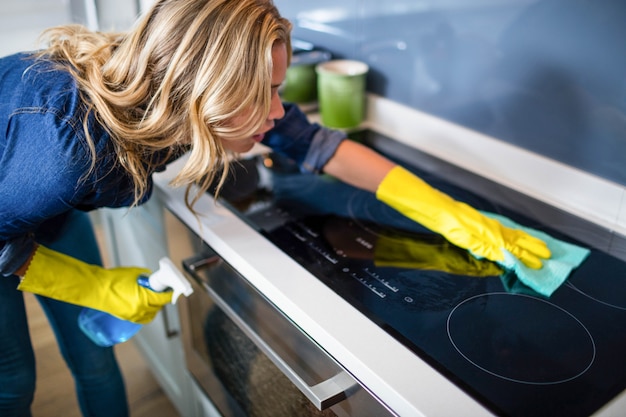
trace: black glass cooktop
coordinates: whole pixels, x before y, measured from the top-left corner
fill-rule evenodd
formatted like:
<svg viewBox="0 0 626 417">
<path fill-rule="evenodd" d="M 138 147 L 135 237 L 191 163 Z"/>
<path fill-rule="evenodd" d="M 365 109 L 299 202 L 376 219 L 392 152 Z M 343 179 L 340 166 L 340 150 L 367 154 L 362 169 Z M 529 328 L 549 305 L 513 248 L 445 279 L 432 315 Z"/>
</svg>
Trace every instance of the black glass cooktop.
<svg viewBox="0 0 626 417">
<path fill-rule="evenodd" d="M 594 249 L 588 258 L 550 298 L 545 298 L 518 282 L 514 274 L 504 272 L 491 262 L 480 261 L 377 200 L 373 194 L 356 189 L 327 176 L 299 174 L 292 162 L 273 154 L 241 160 L 221 194 L 221 200 L 243 219 L 370 319 L 496 414 L 512 416 L 588 416 L 626 389 L 626 262 Z M 543 230 L 557 238 L 586 246 L 579 240 L 588 228 L 571 220 L 557 231 L 545 224 L 540 210 L 526 216 L 403 162 L 405 166 L 439 189 L 476 208 L 502 214 L 524 225 Z M 382 138 L 376 133 L 366 130 L 355 138 L 365 140 Z"/>
</svg>

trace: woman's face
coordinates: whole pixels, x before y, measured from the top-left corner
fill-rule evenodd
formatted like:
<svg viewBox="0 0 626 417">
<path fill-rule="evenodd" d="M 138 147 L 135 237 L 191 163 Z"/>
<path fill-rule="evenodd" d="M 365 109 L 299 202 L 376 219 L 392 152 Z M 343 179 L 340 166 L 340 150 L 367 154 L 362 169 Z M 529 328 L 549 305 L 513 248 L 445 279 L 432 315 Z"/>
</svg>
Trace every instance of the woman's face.
<svg viewBox="0 0 626 417">
<path fill-rule="evenodd" d="M 248 151 L 253 147 L 255 143 L 261 142 L 266 132 L 273 128 L 276 120 L 281 119 L 285 114 L 281 99 L 278 93 L 279 86 L 283 83 L 287 69 L 287 50 L 284 42 L 276 42 L 273 47 L 272 52 L 273 68 L 271 84 L 272 95 L 270 111 L 264 124 L 255 134 L 250 137 L 238 139 L 222 139 L 222 144 L 225 149 L 237 153 L 243 153 Z M 233 123 L 237 124 L 239 120 L 245 120 L 246 115 L 242 115 L 234 118 Z"/>
</svg>

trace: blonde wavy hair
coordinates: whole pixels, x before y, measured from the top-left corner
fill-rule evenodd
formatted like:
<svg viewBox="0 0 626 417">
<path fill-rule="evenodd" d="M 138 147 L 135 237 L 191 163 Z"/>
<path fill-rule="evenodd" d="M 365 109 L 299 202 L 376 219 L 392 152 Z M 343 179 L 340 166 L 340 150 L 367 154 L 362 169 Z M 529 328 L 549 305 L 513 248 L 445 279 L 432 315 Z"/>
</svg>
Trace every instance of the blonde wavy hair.
<svg viewBox="0 0 626 417">
<path fill-rule="evenodd" d="M 249 137 L 259 129 L 269 114 L 271 102 L 272 48 L 276 42 L 284 42 L 291 56 L 290 23 L 280 15 L 271 0 L 158 0 L 128 33 L 97 33 L 77 25 L 56 27 L 44 32 L 43 38 L 49 46 L 41 54 L 43 59 L 51 59 L 72 73 L 85 100 L 88 114 L 92 113 L 110 134 L 117 153 L 118 163 L 134 178 L 135 206 L 147 191 L 149 178 L 155 167 L 155 153 L 163 151 L 168 157 L 182 150 L 189 150 L 189 159 L 172 182 L 176 186 L 187 185 L 186 202 L 190 210 L 202 194 L 217 180 L 220 187 L 228 172 L 228 155 L 220 140 Z M 94 148 L 87 128 L 87 116 L 84 125 L 93 156 L 92 169 L 97 162 Z M 248 119 L 240 125 L 233 125 L 232 120 L 243 113 Z M 193 197 L 189 194 L 194 183 L 201 188 Z"/>
</svg>

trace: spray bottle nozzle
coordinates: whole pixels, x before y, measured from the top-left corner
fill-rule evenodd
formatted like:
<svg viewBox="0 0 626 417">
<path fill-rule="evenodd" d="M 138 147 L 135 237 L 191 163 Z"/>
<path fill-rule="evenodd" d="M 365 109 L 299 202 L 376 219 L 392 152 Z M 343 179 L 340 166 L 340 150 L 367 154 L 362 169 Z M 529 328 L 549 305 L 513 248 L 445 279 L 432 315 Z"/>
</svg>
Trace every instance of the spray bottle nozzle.
<svg viewBox="0 0 626 417">
<path fill-rule="evenodd" d="M 169 288 L 173 290 L 172 301 L 174 305 L 178 297 L 182 294 L 188 296 L 193 293 L 193 289 L 191 285 L 181 272 L 177 269 L 172 261 L 166 257 L 162 257 L 159 262 L 159 269 L 149 277 L 149 284 L 151 289 L 158 292 L 163 291 Z"/>
</svg>

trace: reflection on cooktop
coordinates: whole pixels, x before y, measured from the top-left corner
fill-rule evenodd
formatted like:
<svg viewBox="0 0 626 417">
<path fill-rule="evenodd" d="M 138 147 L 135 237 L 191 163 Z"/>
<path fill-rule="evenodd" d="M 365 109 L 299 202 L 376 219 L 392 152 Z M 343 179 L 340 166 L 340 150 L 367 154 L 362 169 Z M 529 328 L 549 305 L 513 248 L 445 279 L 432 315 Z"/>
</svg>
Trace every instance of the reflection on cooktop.
<svg viewBox="0 0 626 417">
<path fill-rule="evenodd" d="M 222 196 L 222 201 L 275 245 L 405 346 L 498 415 L 521 416 L 539 415 L 562 416 L 586 416 L 592 414 L 626 388 L 626 296 L 626 263 L 594 248 L 589 257 L 548 300 L 521 284 L 510 286 L 516 277 L 488 261 L 480 261 L 377 200 L 373 194 L 356 189 L 330 177 L 300 174 L 289 160 L 270 154 L 244 161 Z M 479 209 L 502 214 L 523 225 L 543 230 L 557 238 L 579 244 L 586 239 L 587 226 L 568 219 L 566 227 L 553 228 L 554 212 L 544 219 L 542 210 L 511 211 L 512 206 L 527 207 L 521 200 L 505 204 L 489 199 L 487 190 L 471 191 L 394 158 L 437 188 Z M 245 190 L 237 195 L 232 189 Z"/>
</svg>

